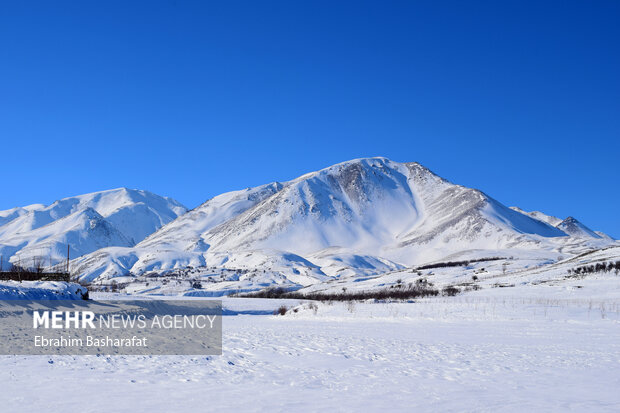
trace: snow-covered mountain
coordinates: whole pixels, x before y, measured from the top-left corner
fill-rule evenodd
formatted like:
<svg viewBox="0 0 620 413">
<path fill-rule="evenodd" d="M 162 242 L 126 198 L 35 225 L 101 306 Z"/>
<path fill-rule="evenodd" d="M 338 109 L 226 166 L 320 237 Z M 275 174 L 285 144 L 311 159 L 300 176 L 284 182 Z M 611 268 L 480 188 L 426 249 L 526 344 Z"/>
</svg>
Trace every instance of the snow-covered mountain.
<svg viewBox="0 0 620 413">
<path fill-rule="evenodd" d="M 163 197 L 144 191 L 122 188 L 61 199 L 48 206 L 38 204 L 0 212 L 0 253 L 6 266 L 8 262 L 25 266 L 32 266 L 36 261 L 45 266 L 62 262 L 66 257 L 67 244 L 70 246 L 70 255 L 75 258 L 108 246 L 118 246 L 131 247 L 164 225 L 186 212 L 186 208 L 173 199 Z"/>
<path fill-rule="evenodd" d="M 574 237 L 580 237 L 600 239 L 602 236 L 597 234 L 586 226 L 576 219 L 572 217 L 568 217 L 556 226 L 556 227 L 560 229 L 567 234 Z"/>
<path fill-rule="evenodd" d="M 379 256 L 409 264 L 429 259 L 430 249 L 437 247 L 459 249 L 477 244 L 478 248 L 504 248 L 519 243 L 535 242 L 538 237 L 558 237 L 566 235 L 559 230 L 511 210 L 479 191 L 449 183 L 417 163 L 401 164 L 382 158 L 371 158 L 342 163 L 283 184 L 280 191 L 233 218 L 201 234 L 202 242 L 211 246 L 211 251 L 270 248 L 302 254 L 309 254 L 326 248 L 339 247 L 366 254 Z"/>
<path fill-rule="evenodd" d="M 74 268 L 87 280 L 153 272 L 160 273 L 189 268 L 230 268 L 274 271 L 297 280 L 290 283 L 303 286 L 325 281 L 325 277 L 359 276 L 400 269 L 450 257 L 514 255 L 522 251 L 539 251 L 548 259 L 556 259 L 561 254 L 577 253 L 588 248 L 587 242 L 611 243 L 606 239 L 587 240 L 566 232 L 550 217 L 509 208 L 480 191 L 449 183 L 418 163 L 397 163 L 384 158 L 364 158 L 341 163 L 287 182 L 278 182 L 219 195 L 166 225 L 133 247 L 104 248 L 75 260 Z M 256 288 L 267 286 L 271 282 L 254 273 L 252 280 Z"/>
<path fill-rule="evenodd" d="M 538 211 L 527 212 L 517 207 L 510 207 L 512 209 L 553 226 L 559 229 L 569 236 L 577 238 L 585 238 L 598 239 L 613 240 L 613 238 L 599 231 L 593 231 L 575 218 L 573 217 L 568 217 L 563 220 L 554 216 L 548 215 Z"/>
</svg>

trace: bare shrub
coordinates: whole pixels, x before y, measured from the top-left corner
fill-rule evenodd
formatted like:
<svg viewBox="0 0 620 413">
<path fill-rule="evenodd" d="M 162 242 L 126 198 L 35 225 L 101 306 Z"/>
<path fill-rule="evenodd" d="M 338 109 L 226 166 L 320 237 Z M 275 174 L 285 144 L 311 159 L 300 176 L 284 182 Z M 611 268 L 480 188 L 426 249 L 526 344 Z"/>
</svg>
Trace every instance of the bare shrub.
<svg viewBox="0 0 620 413">
<path fill-rule="evenodd" d="M 318 311 L 318 306 L 317 304 L 313 302 L 308 305 L 308 308 L 312 310 L 314 315 L 316 315 Z"/>
<path fill-rule="evenodd" d="M 461 290 L 453 286 L 448 286 L 442 289 L 442 295 L 447 296 L 453 296 L 457 295 L 460 291 Z"/>
<path fill-rule="evenodd" d="M 288 310 L 287 306 L 281 305 L 279 308 L 274 311 L 274 315 L 280 315 L 282 316 L 286 314 Z"/>
</svg>

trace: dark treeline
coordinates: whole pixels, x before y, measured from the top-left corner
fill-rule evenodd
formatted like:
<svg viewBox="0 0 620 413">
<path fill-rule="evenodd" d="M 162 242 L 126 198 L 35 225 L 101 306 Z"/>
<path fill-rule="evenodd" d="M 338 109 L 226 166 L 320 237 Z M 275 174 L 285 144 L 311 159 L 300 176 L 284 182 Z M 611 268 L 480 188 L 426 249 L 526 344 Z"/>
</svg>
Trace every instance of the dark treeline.
<svg viewBox="0 0 620 413">
<path fill-rule="evenodd" d="M 0 280 L 29 281 L 70 281 L 70 274 L 62 268 L 62 269 L 51 267 L 46 270 L 38 261 L 33 268 L 27 268 L 19 265 L 11 264 L 9 269 L 6 270 L 0 266 Z"/>
<path fill-rule="evenodd" d="M 288 291 L 281 288 L 273 288 L 264 290 L 257 292 L 238 295 L 238 297 L 259 298 L 280 298 L 325 301 L 346 301 L 369 300 L 404 299 L 409 299 L 425 297 L 438 296 L 441 292 L 444 295 L 455 295 L 459 290 L 453 287 L 448 287 L 441 291 L 422 284 L 405 286 L 399 288 L 389 288 L 372 291 L 363 291 L 347 293 L 344 289 L 342 293 L 338 292 L 331 293 L 317 292 L 300 293 Z"/>
<path fill-rule="evenodd" d="M 467 260 L 463 261 L 453 261 L 430 264 L 421 266 L 414 268 L 417 270 L 421 270 L 437 268 L 454 267 L 463 266 L 467 266 L 471 263 L 480 262 L 493 261 L 507 259 L 500 257 L 490 257 L 488 258 L 484 258 Z"/>
<path fill-rule="evenodd" d="M 568 270 L 568 275 L 582 275 L 603 272 L 615 272 L 617 276 L 620 271 L 620 260 L 615 262 L 604 262 L 591 265 L 582 266 L 574 268 Z"/>
<path fill-rule="evenodd" d="M 67 244 L 67 258 L 61 262 L 56 261 L 54 265 L 51 256 L 45 258 L 41 256 L 32 257 L 32 266 L 27 266 L 22 264 L 24 262 L 18 255 L 16 262 L 5 261 L 5 257 L 0 254 L 0 280 L 29 281 L 64 281 L 69 282 L 71 278 L 69 268 L 69 247 Z M 8 269 L 4 268 L 8 265 Z"/>
<path fill-rule="evenodd" d="M 0 280 L 29 281 L 70 281 L 70 274 L 63 272 L 48 272 L 26 269 L 19 267 L 14 267 L 7 271 L 0 271 Z"/>
</svg>

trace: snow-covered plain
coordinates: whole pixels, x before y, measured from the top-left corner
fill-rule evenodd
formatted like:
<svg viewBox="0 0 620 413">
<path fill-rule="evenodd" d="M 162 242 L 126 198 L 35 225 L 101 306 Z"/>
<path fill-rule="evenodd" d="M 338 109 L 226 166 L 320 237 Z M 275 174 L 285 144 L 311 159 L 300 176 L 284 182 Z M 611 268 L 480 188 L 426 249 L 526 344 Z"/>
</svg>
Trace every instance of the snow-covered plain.
<svg viewBox="0 0 620 413">
<path fill-rule="evenodd" d="M 580 279 L 581 288 L 545 284 L 476 290 L 454 297 L 428 298 L 412 302 L 362 303 L 317 303 L 258 299 L 224 298 L 224 350 L 221 356 L 198 357 L 186 356 L 149 357 L 135 356 L 0 356 L 0 403 L 4 411 L 19 412 L 46 411 L 78 412 L 275 411 L 489 411 L 578 411 L 614 412 L 620 410 L 620 293 L 618 277 L 609 275 Z M 270 315 L 280 304 L 291 308 L 285 316 Z M 95 294 L 95 298 L 116 298 L 120 295 Z"/>
<path fill-rule="evenodd" d="M 352 289 L 396 285 L 402 278 L 431 280 L 438 285 L 462 285 L 476 274 L 479 290 L 467 291 L 454 297 L 438 297 L 399 302 L 318 303 L 307 301 L 223 297 L 225 313 L 223 355 L 206 357 L 186 356 L 0 356 L 0 406 L 10 412 L 53 411 L 71 412 L 270 411 L 470 411 L 619 411 L 620 403 L 620 276 L 611 271 L 577 276 L 569 274 L 567 269 L 620 259 L 620 248 L 612 247 L 548 263 L 535 254 L 516 265 L 514 260 L 482 261 L 463 266 L 424 270 L 421 275 L 399 267 L 385 274 L 345 284 Z M 91 293 L 93 299 L 135 299 L 135 294 Z M 188 299 L 168 285 L 169 296 L 140 295 L 144 299 Z M 273 316 L 274 310 L 283 305 L 289 309 L 285 316 Z"/>
</svg>

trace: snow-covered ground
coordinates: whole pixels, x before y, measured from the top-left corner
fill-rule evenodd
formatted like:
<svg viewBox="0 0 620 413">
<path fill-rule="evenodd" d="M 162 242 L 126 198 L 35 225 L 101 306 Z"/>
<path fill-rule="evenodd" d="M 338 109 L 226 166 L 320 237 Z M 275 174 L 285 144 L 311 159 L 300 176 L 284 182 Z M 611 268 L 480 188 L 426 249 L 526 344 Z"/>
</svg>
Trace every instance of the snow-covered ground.
<svg viewBox="0 0 620 413">
<path fill-rule="evenodd" d="M 549 284 L 525 285 L 507 288 L 487 288 L 453 297 L 431 298 L 403 303 L 318 303 L 256 299 L 224 298 L 224 351 L 222 356 L 197 357 L 89 356 L 0 356 L 0 401 L 3 411 L 121 412 L 234 411 L 529 411 L 620 411 L 620 277 L 609 275 L 580 279 L 581 289 Z M 291 308 L 285 316 L 270 315 L 280 304 Z M 121 295 L 95 294 L 95 298 L 117 298 Z"/>
<path fill-rule="evenodd" d="M 69 300 L 82 300 L 88 291 L 86 288 L 74 283 L 45 281 L 25 281 L 21 282 L 15 281 L 0 281 L 0 300 L 28 299 L 29 300 L 52 300 L 56 299 Z"/>
</svg>

